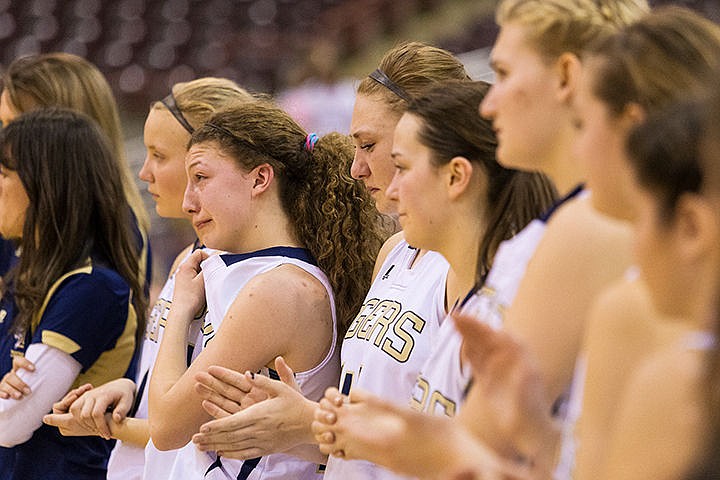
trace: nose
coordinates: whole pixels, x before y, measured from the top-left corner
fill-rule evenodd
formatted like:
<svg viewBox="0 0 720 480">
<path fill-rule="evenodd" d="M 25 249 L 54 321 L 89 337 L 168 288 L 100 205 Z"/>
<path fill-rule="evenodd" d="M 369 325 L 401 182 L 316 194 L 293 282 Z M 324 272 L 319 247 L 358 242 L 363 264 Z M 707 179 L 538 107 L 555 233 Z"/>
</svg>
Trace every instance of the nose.
<svg viewBox="0 0 720 480">
<path fill-rule="evenodd" d="M 393 177 L 385 192 L 385 196 L 391 201 L 396 202 L 398 201 L 398 189 L 397 184 L 398 180 L 398 176 L 397 171 Z"/>
<path fill-rule="evenodd" d="M 351 167 L 350 172 L 352 177 L 357 180 L 361 180 L 370 176 L 371 171 L 367 162 L 364 157 L 368 154 L 361 149 L 356 147 L 355 153 Z"/>
<path fill-rule="evenodd" d="M 193 187 L 188 183 L 185 190 L 183 198 L 182 206 L 182 210 L 188 215 L 193 215 L 199 211 L 197 196 L 195 192 Z"/>
<path fill-rule="evenodd" d="M 145 159 L 142 167 L 138 173 L 138 177 L 143 181 L 149 183 L 153 182 L 153 176 L 151 172 L 150 161 L 150 155 L 149 153 L 145 155 Z"/>
<path fill-rule="evenodd" d="M 495 94 L 496 88 L 493 84 L 489 90 L 480 104 L 479 111 L 480 115 L 485 118 L 490 120 L 494 119 L 496 113 L 495 98 Z"/>
</svg>

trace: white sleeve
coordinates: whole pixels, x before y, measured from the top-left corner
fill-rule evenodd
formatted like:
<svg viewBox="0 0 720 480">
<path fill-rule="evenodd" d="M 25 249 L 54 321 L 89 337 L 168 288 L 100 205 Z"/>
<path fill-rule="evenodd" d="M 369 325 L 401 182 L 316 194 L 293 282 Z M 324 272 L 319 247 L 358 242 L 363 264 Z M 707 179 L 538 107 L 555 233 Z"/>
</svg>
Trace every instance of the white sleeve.
<svg viewBox="0 0 720 480">
<path fill-rule="evenodd" d="M 52 405 L 64 396 L 69 390 L 81 369 L 81 364 L 70 355 L 60 350 L 41 343 L 34 343 L 29 346 L 25 357 L 35 365 L 35 371 L 31 372 L 21 369 L 17 372 L 19 377 L 28 385 L 32 393 L 19 400 L 11 399 L 0 399 L 0 447 L 11 447 L 22 443 L 30 439 L 34 431 L 42 425 L 43 416 L 51 411 Z"/>
</svg>

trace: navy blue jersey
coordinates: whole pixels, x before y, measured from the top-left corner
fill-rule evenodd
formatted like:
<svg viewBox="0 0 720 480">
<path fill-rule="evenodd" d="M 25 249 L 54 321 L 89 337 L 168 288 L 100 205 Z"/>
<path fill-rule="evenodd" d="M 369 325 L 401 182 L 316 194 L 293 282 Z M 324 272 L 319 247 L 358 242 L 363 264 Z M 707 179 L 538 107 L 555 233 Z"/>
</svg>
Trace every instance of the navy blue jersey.
<svg viewBox="0 0 720 480">
<path fill-rule="evenodd" d="M 72 356 L 81 366 L 81 371 L 72 388 L 88 382 L 96 386 L 119 377 L 133 375 L 131 361 L 135 348 L 136 317 L 130 301 L 131 297 L 129 286 L 117 272 L 106 267 L 89 263 L 85 266 L 70 272 L 56 281 L 47 294 L 41 310 L 25 336 L 7 335 L 8 326 L 12 321 L 12 307 L 5 300 L 5 318 L 0 328 L 6 332 L 0 340 L 0 356 L 4 367 L 11 354 L 23 354 L 32 343 L 41 343 L 56 348 Z M 108 458 L 114 442 L 97 437 L 62 437 L 56 428 L 44 425 L 34 432 L 30 440 L 14 447 L 14 466 L 0 464 L 0 479 L 105 479 Z M 9 460 L 6 452 L 0 452 L 0 462 Z M 14 470 L 11 476 L 5 473 Z"/>
</svg>

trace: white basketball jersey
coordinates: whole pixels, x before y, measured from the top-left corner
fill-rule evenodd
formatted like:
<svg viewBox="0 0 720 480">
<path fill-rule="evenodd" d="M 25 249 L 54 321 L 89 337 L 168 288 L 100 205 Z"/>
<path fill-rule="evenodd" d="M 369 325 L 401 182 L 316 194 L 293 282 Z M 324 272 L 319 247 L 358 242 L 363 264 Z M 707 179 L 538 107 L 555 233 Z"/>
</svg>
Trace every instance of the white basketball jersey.
<svg viewBox="0 0 720 480">
<path fill-rule="evenodd" d="M 478 320 L 498 329 L 502 326 L 505 314 L 514 299 L 529 262 L 544 234 L 548 220 L 558 207 L 581 192 L 583 187 L 577 187 L 541 217 L 530 222 L 523 230 L 513 237 L 501 243 L 494 258 L 492 267 L 480 289 L 471 291 L 459 309 L 464 313 L 468 313 Z M 461 357 L 462 337 L 457 330 L 453 321 L 449 319 L 443 323 L 436 346 L 417 378 L 411 401 L 412 408 L 432 414 L 453 416 L 458 413 L 469 389 L 472 373 L 470 366 L 463 366 Z"/>
<path fill-rule="evenodd" d="M 441 322 L 445 315 L 445 285 L 449 265 L 441 255 L 435 252 L 427 252 L 413 264 L 418 252 L 403 240 L 389 252 L 367 295 L 359 313 L 351 324 L 343 341 L 341 359 L 343 373 L 341 377 L 340 388 L 346 394 L 352 388 L 359 387 L 385 399 L 406 406 L 420 368 L 428 357 L 437 337 Z M 370 462 L 354 460 L 349 461 L 331 457 L 328 461 L 325 479 L 392 479 L 403 478 Z"/>
<path fill-rule="evenodd" d="M 337 341 L 334 299 L 328 279 L 317 266 L 307 250 L 289 247 L 274 247 L 247 254 L 225 254 L 209 257 L 202 264 L 208 310 L 204 320 L 202 349 L 210 342 L 219 328 L 228 309 L 245 284 L 254 277 L 282 265 L 291 264 L 298 266 L 318 279 L 326 289 L 331 305 L 333 324 L 332 344 L 326 357 L 312 370 L 296 373 L 296 380 L 304 395 L 312 400 L 319 401 L 327 387 L 336 383 L 339 373 L 339 351 L 336 347 Z M 200 452 L 191 442 L 179 450 L 173 465 L 164 472 L 148 478 L 256 480 L 290 478 L 300 480 L 322 478 L 323 467 L 285 454 L 273 454 L 250 460 L 243 461 L 220 458 L 213 452 Z M 275 373 L 264 367 L 259 373 L 277 378 Z"/>
<path fill-rule="evenodd" d="M 148 419 L 148 387 L 151 373 L 159 351 L 159 347 L 164 331 L 173 296 L 176 270 L 170 274 L 159 295 L 148 318 L 142 349 L 139 368 L 136 375 L 135 382 L 137 387 L 133 418 Z M 107 476 L 108 480 L 142 480 L 145 460 L 145 449 L 118 441 L 109 458 Z M 194 320 L 189 327 L 189 338 L 191 342 L 188 347 L 190 354 L 199 335 L 203 320 Z M 192 253 L 189 249 L 187 254 L 179 263 L 183 264 Z M 173 452 L 160 452 L 161 454 L 168 455 L 174 458 Z"/>
</svg>

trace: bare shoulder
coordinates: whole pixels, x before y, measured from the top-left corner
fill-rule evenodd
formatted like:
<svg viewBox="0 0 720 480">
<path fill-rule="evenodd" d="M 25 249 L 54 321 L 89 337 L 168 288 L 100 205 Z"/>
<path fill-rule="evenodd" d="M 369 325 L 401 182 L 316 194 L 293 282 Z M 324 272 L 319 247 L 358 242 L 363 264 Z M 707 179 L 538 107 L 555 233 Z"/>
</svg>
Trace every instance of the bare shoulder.
<svg viewBox="0 0 720 480">
<path fill-rule="evenodd" d="M 589 336 L 598 339 L 606 339 L 608 332 L 625 338 L 629 335 L 634 336 L 641 336 L 645 333 L 652 331 L 657 319 L 646 288 L 643 282 L 637 279 L 630 280 L 623 278 L 613 283 L 600 293 L 591 307 L 589 314 Z"/>
<path fill-rule="evenodd" d="M 664 316 L 658 312 L 653 305 L 646 285 L 641 278 L 629 279 L 624 278 L 612 284 L 598 295 L 589 312 L 588 339 L 592 341 L 610 342 L 621 338 L 623 342 L 634 339 L 641 344 L 643 349 L 649 352 L 656 348 L 662 348 L 677 340 L 686 330 L 685 326 L 676 319 Z"/>
<path fill-rule="evenodd" d="M 618 254 L 618 248 L 627 249 L 632 235 L 631 226 L 627 223 L 610 218 L 595 211 L 587 198 L 579 198 L 562 206 L 549 220 L 546 231 L 540 246 L 546 249 L 557 249 L 563 251 L 567 254 L 582 254 L 589 257 L 595 257 L 597 253 Z"/>
<path fill-rule="evenodd" d="M 304 269 L 293 264 L 283 264 L 268 271 L 253 277 L 245 286 L 239 295 L 249 299 L 253 298 L 261 302 L 271 301 L 278 306 L 297 307 L 308 304 L 315 304 L 319 301 L 328 302 L 328 293 L 323 284 L 318 278 Z"/>
<path fill-rule="evenodd" d="M 379 252 L 376 260 L 373 272 L 373 279 L 375 278 L 379 270 L 385 261 L 388 255 L 400 242 L 404 240 L 404 236 L 402 231 L 396 233 L 386 240 Z"/>
</svg>

